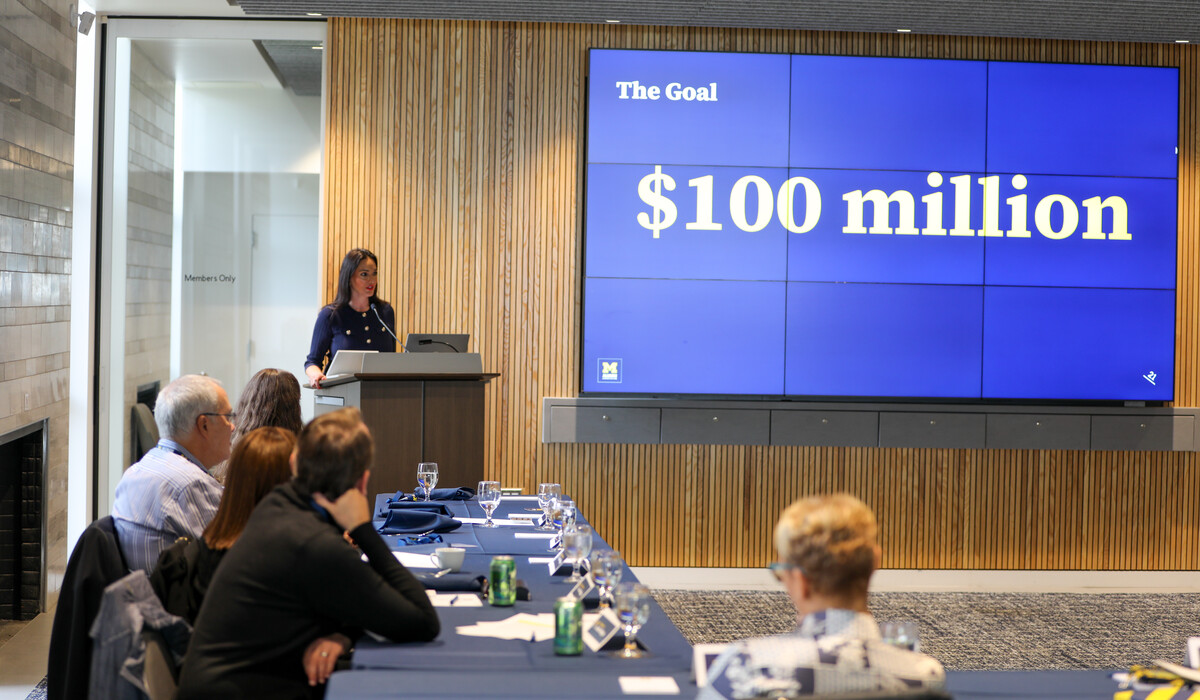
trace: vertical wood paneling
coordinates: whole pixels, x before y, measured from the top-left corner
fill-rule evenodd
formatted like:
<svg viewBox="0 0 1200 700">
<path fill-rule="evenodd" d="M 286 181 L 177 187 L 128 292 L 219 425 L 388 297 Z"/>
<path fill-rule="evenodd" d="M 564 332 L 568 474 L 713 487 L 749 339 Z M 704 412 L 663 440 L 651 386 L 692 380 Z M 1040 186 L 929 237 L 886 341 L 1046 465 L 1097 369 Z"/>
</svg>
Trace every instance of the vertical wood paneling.
<svg viewBox="0 0 1200 700">
<path fill-rule="evenodd" d="M 331 297 L 343 251 L 359 245 L 374 249 L 381 261 L 381 291 L 396 307 L 398 332 L 469 332 L 488 370 L 502 373 L 487 389 L 486 472 L 506 484 L 532 490 L 540 480 L 560 481 L 579 501 L 599 530 L 634 565 L 755 566 L 771 560 L 774 519 L 787 504 L 801 495 L 846 489 L 873 506 L 881 520 L 885 567 L 901 568 L 1068 569 L 1193 569 L 1200 566 L 1200 475 L 1194 454 L 668 445 L 547 445 L 540 443 L 541 398 L 579 393 L 584 87 L 589 47 L 714 50 L 1164 65 L 1180 67 L 1180 153 L 1176 395 L 1179 406 L 1200 400 L 1197 247 L 1200 229 L 1197 165 L 1197 49 L 1189 46 L 729 29 L 350 19 L 330 20 L 324 245 L 327 295 Z"/>
</svg>

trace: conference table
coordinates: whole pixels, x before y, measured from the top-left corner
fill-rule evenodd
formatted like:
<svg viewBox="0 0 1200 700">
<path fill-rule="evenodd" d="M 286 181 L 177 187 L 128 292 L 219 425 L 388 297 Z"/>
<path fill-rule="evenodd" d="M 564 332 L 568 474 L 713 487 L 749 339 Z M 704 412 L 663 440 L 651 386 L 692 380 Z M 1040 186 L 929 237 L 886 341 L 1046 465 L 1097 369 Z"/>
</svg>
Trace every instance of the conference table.
<svg viewBox="0 0 1200 700">
<path fill-rule="evenodd" d="M 351 670 L 334 673 L 328 684 L 326 699 L 355 700 L 402 696 L 406 698 L 533 698 L 568 695 L 595 698 L 651 697 L 622 691 L 621 677 L 672 678 L 683 697 L 694 697 L 697 690 L 691 678 L 691 646 L 655 601 L 651 601 L 649 621 L 638 632 L 638 640 L 651 655 L 640 659 L 618 659 L 585 648 L 580 656 L 556 656 L 552 641 L 507 640 L 458 634 L 456 628 L 484 621 L 499 621 L 521 613 L 552 613 L 555 600 L 573 589 L 563 573 L 552 577 L 544 560 L 553 556 L 547 532 L 542 535 L 530 524 L 513 524 L 511 515 L 533 515 L 537 508 L 536 496 L 505 496 L 492 517 L 504 524 L 492 529 L 470 522 L 451 532 L 441 534 L 442 543 L 404 545 L 401 536 L 383 535 L 392 550 L 415 555 L 430 555 L 437 547 L 462 547 L 467 549 L 461 573 L 443 576 L 452 583 L 487 574 L 493 555 L 511 555 L 516 563 L 517 577 L 529 590 L 529 600 L 518 600 L 512 607 L 474 606 L 437 607 L 442 633 L 432 643 L 398 644 L 364 637 L 357 643 Z M 476 501 L 440 501 L 454 518 L 482 519 L 485 513 Z M 382 525 L 388 494 L 376 496 L 376 526 Z M 411 569 L 429 585 L 434 568 Z M 585 600 L 585 613 L 592 612 L 598 598 L 594 590 Z M 610 548 L 597 533 L 593 550 Z M 637 580 L 627 566 L 623 567 L 622 581 Z M 582 513 L 576 517 L 579 524 L 588 524 Z"/>
<path fill-rule="evenodd" d="M 507 640 L 458 634 L 457 628 L 483 621 L 499 621 L 519 613 L 551 613 L 554 601 L 572 589 L 564 574 L 552 576 L 543 560 L 553 555 L 547 537 L 534 536 L 538 531 L 528 524 L 514 524 L 511 516 L 531 513 L 538 507 L 535 496 L 506 496 L 492 517 L 506 523 L 492 529 L 468 522 L 455 531 L 441 534 L 442 543 L 403 545 L 401 536 L 383 535 L 393 551 L 427 556 L 440 546 L 466 548 L 462 572 L 442 577 L 459 583 L 487 573 L 493 555 L 510 554 L 516 563 L 517 577 L 530 591 L 530 600 L 518 600 L 513 607 L 473 606 L 438 607 L 442 630 L 435 642 L 401 645 L 364 636 L 357 644 L 351 670 L 337 672 L 328 680 L 327 700 L 370 700 L 398 697 L 437 700 L 449 698 L 509 699 L 562 697 L 615 698 L 662 697 L 659 693 L 624 692 L 621 678 L 670 678 L 679 689 L 677 697 L 692 698 L 699 692 L 692 677 L 692 648 L 659 606 L 652 602 L 650 617 L 637 636 L 651 655 L 641 659 L 617 659 L 585 648 L 580 656 L 555 656 L 552 641 Z M 1118 687 L 1107 671 L 1040 671 L 948 671 L 947 690 L 961 700 L 1111 698 Z M 482 519 L 485 513 L 475 501 L 440 501 L 454 518 Z M 376 497 L 376 516 L 386 511 L 388 493 Z M 414 567 L 413 572 L 428 582 L 435 569 Z M 596 592 L 585 599 L 585 613 L 595 607 Z M 609 547 L 596 533 L 594 550 Z M 629 568 L 624 567 L 622 581 L 636 580 Z M 578 523 L 588 523 L 581 512 Z"/>
</svg>

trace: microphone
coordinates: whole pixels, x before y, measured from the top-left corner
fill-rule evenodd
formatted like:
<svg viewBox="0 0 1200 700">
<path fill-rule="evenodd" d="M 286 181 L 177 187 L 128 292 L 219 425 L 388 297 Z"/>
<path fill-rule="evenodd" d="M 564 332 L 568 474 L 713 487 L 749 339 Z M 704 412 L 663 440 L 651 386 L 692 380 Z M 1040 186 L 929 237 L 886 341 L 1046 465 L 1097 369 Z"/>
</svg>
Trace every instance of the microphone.
<svg viewBox="0 0 1200 700">
<path fill-rule="evenodd" d="M 399 345 L 400 341 L 394 332 L 387 325 L 382 319 L 374 303 L 370 303 L 370 307 L 383 327 L 395 340 Z"/>
<path fill-rule="evenodd" d="M 418 341 L 418 345 L 423 345 L 438 344 L 443 345 L 449 348 L 456 353 L 460 352 L 455 346 L 451 344 L 443 341 L 425 338 L 427 339 L 421 339 Z"/>
</svg>

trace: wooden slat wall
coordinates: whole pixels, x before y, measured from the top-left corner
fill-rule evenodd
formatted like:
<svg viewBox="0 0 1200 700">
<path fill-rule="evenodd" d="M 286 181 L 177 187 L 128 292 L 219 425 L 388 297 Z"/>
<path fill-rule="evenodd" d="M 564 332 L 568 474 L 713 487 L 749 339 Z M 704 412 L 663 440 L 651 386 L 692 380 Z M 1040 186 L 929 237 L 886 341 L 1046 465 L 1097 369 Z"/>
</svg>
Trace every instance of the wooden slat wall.
<svg viewBox="0 0 1200 700">
<path fill-rule="evenodd" d="M 1198 288 L 1197 49 L 1191 46 L 697 28 L 335 19 L 330 22 L 324 245 L 329 298 L 343 251 L 356 245 L 368 246 L 380 256 L 382 294 L 396 305 L 398 332 L 468 332 L 488 371 L 501 372 L 487 393 L 487 474 L 530 490 L 540 481 L 558 480 L 576 497 L 602 534 L 635 565 L 756 566 L 770 560 L 772 526 L 782 507 L 803 494 L 846 489 L 864 498 L 880 515 L 888 568 L 1101 569 L 1196 569 L 1200 563 L 1200 475 L 1194 454 L 843 448 L 551 445 L 540 443 L 541 397 L 578 394 L 583 92 L 588 47 L 654 48 L 1162 65 L 1181 66 L 1180 244 L 1176 397 L 1179 405 L 1196 405 L 1200 390 L 1195 354 L 1200 340 L 1196 314 Z"/>
</svg>

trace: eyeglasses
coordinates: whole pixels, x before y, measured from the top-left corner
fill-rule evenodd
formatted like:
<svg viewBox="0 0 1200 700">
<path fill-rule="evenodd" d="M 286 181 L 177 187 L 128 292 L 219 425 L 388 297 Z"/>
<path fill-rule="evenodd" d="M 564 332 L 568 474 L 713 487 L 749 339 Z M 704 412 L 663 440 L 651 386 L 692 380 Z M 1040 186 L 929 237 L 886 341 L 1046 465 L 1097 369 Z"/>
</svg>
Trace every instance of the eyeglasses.
<svg viewBox="0 0 1200 700">
<path fill-rule="evenodd" d="M 235 421 L 237 417 L 237 413 L 235 412 L 225 413 L 205 412 L 198 415 L 205 416 L 219 416 L 224 417 L 231 423 Z"/>
<path fill-rule="evenodd" d="M 778 581 L 783 582 L 783 572 L 790 570 L 797 570 L 803 573 L 803 569 L 797 565 L 784 562 L 771 562 L 767 567 Z"/>
</svg>

